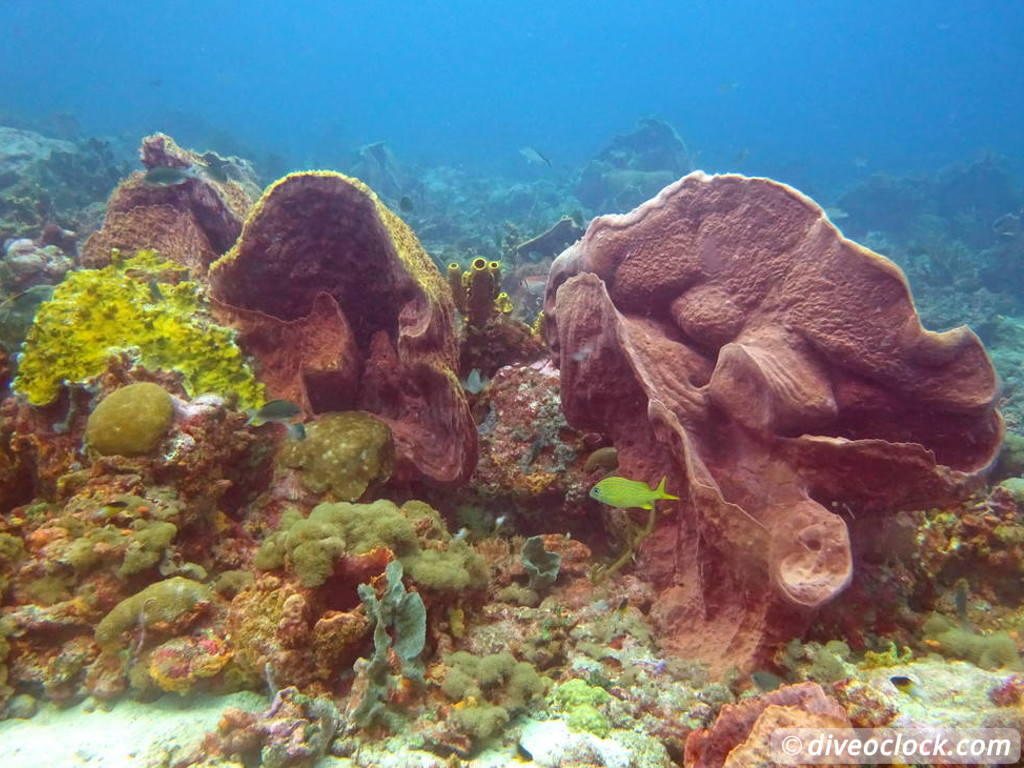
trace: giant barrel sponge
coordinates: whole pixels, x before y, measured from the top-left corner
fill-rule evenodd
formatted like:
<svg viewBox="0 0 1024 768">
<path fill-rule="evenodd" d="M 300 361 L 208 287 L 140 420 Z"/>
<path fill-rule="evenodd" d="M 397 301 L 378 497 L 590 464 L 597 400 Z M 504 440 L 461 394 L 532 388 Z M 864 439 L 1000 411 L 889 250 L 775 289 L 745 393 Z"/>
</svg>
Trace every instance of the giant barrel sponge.
<svg viewBox="0 0 1024 768">
<path fill-rule="evenodd" d="M 457 357 L 453 299 L 447 284 L 409 227 L 362 182 L 331 171 L 290 174 L 269 187 L 251 212 L 234 247 L 212 266 L 209 277 L 213 299 L 240 333 L 240 343 L 259 360 L 259 373 L 271 396 L 295 400 L 309 413 L 362 409 L 380 416 L 392 429 L 396 445 L 396 474 L 407 479 L 420 476 L 442 483 L 463 482 L 474 469 L 477 453 L 475 424 L 455 373 Z"/>
<path fill-rule="evenodd" d="M 855 508 L 858 522 L 878 527 L 872 519 L 891 510 L 939 504 L 966 495 L 995 456 L 1002 439 L 995 373 L 978 338 L 966 327 L 935 334 L 922 329 L 901 269 L 883 257 L 842 237 L 815 203 L 792 188 L 770 180 L 694 172 L 628 214 L 598 217 L 582 238 L 554 261 L 545 294 L 546 333 L 560 363 L 562 404 L 570 425 L 609 433 L 618 451 L 621 475 L 655 481 L 668 474 L 668 490 L 681 496 L 642 549 L 640 569 L 660 591 L 653 613 L 669 650 L 722 667 L 763 663 L 774 645 L 800 633 L 814 609 L 837 595 L 851 579 L 852 562 L 847 523 L 837 512 Z"/>
</svg>

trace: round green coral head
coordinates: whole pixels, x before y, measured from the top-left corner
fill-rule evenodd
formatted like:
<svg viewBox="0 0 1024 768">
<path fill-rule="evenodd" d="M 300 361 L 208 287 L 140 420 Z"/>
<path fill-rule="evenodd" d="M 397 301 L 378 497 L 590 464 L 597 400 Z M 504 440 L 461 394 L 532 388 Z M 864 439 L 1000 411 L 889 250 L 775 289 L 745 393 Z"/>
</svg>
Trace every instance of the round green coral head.
<svg viewBox="0 0 1024 768">
<path fill-rule="evenodd" d="M 364 411 L 347 411 L 322 414 L 306 427 L 306 440 L 288 442 L 281 454 L 282 465 L 301 470 L 303 483 L 314 493 L 330 492 L 339 501 L 354 501 L 359 499 L 372 482 L 385 482 L 390 478 L 393 467 L 395 449 L 391 430 L 383 421 Z"/>
<path fill-rule="evenodd" d="M 142 456 L 152 452 L 166 433 L 173 420 L 173 407 L 170 395 L 158 385 L 146 382 L 131 384 L 114 391 L 104 398 L 90 415 L 86 427 L 85 440 L 88 445 L 102 455 Z"/>
</svg>

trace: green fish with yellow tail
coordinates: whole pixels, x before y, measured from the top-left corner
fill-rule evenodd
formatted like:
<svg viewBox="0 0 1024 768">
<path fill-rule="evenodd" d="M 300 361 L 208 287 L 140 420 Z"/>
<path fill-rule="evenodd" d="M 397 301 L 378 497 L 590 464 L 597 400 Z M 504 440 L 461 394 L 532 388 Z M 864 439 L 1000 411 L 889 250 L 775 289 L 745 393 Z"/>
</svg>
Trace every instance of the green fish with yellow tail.
<svg viewBox="0 0 1024 768">
<path fill-rule="evenodd" d="M 589 494 L 592 498 L 611 506 L 621 508 L 631 508 L 652 509 L 655 502 L 662 499 L 676 500 L 680 497 L 666 493 L 665 487 L 666 477 L 662 478 L 657 488 L 652 488 L 643 482 L 615 476 L 611 476 L 603 479 L 592 487 Z"/>
</svg>

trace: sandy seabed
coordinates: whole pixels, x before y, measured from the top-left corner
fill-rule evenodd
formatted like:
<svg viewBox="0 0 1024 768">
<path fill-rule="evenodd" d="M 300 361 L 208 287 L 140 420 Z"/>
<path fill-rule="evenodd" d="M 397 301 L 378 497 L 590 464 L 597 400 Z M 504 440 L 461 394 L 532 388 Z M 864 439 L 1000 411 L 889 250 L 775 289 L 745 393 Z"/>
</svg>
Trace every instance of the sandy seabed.
<svg viewBox="0 0 1024 768">
<path fill-rule="evenodd" d="M 0 722 L 0 767 L 5 768 L 75 768 L 82 765 L 91 768 L 140 768 L 150 764 L 166 747 L 190 745 L 201 739 L 205 733 L 214 730 L 221 713 L 232 706 L 256 711 L 267 707 L 267 698 L 251 692 L 243 692 L 221 697 L 181 697 L 167 694 L 155 702 L 141 703 L 127 700 L 119 702 L 109 711 L 97 709 L 88 712 L 83 704 L 63 710 L 48 704 L 42 706 L 33 718 L 26 720 L 7 720 Z"/>
</svg>

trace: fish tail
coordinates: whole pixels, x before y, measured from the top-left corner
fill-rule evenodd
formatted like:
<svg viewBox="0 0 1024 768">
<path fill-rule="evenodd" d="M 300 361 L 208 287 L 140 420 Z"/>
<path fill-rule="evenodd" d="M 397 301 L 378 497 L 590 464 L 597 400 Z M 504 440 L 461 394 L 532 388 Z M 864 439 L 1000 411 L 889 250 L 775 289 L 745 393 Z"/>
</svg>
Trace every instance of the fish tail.
<svg viewBox="0 0 1024 768">
<path fill-rule="evenodd" d="M 667 477 L 663 476 L 655 491 L 659 499 L 678 500 L 679 496 L 672 495 L 667 493 L 665 487 Z"/>
</svg>

